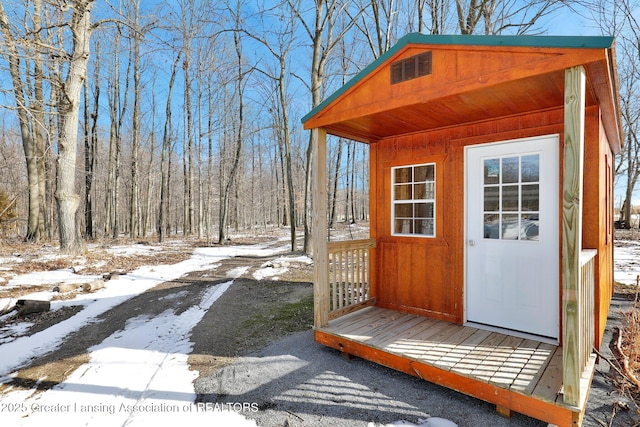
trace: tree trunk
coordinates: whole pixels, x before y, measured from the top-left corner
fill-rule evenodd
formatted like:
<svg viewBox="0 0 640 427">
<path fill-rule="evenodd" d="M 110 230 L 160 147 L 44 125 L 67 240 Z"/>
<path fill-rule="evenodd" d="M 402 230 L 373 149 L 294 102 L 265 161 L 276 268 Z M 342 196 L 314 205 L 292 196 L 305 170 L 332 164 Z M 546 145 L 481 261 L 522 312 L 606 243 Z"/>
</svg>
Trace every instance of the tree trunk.
<svg viewBox="0 0 640 427">
<path fill-rule="evenodd" d="M 237 130 L 235 136 L 236 142 L 235 147 L 235 151 L 232 163 L 222 196 L 221 203 L 219 232 L 218 239 L 218 243 L 224 243 L 226 238 L 225 228 L 227 221 L 227 217 L 229 205 L 230 192 L 237 173 L 240 157 L 242 150 L 242 144 L 244 129 L 244 90 L 243 92 L 244 76 L 242 54 L 239 35 L 237 31 L 234 34 L 234 43 L 237 56 L 237 71 L 238 69 L 237 82 L 238 114 Z M 239 26 L 239 16 L 237 16 L 236 24 Z M 239 15 L 240 4 L 238 1 L 238 15 Z"/>
<path fill-rule="evenodd" d="M 330 208 L 329 225 L 328 223 L 329 228 L 333 228 L 335 224 L 335 218 L 337 197 L 339 174 L 342 154 L 343 146 L 343 138 L 339 138 L 338 143 L 338 148 L 336 157 L 335 170 L 333 181 L 332 198 L 330 202 Z"/>
<path fill-rule="evenodd" d="M 140 78 L 140 44 L 141 32 L 138 24 L 139 0 L 133 3 L 133 20 L 136 26 L 136 30 L 132 31 L 133 43 L 133 47 L 131 54 L 133 65 L 133 81 L 134 85 L 132 121 L 132 132 L 131 177 L 130 209 L 129 213 L 130 233 L 130 238 L 137 238 L 139 234 L 138 201 L 139 203 L 138 169 L 140 137 L 140 132 L 141 124 L 139 119 L 140 115 L 140 95 L 141 89 Z"/>
<path fill-rule="evenodd" d="M 153 167 L 155 152 L 155 146 L 156 132 L 155 134 L 156 125 L 155 114 L 152 114 L 151 123 L 150 146 L 150 156 L 148 166 L 146 199 L 144 221 L 142 231 L 142 235 L 146 237 L 148 233 L 151 222 L 151 202 L 155 178 L 154 180 L 155 175 L 153 172 Z M 155 113 L 156 107 L 156 103 L 155 90 L 152 94 L 151 111 Z"/>
<path fill-rule="evenodd" d="M 34 57 L 34 72 L 33 81 L 34 91 L 33 110 L 32 114 L 34 118 L 32 127 L 34 137 L 33 141 L 36 155 L 35 159 L 37 171 L 38 191 L 38 210 L 36 240 L 42 239 L 45 235 L 46 217 L 46 173 L 45 160 L 46 120 L 44 94 L 43 86 L 45 77 L 44 75 L 43 56 L 37 53 Z M 36 46 L 42 43 L 41 36 L 42 23 L 41 18 L 42 13 L 40 0 L 34 1 L 34 34 L 34 39 Z"/>
<path fill-rule="evenodd" d="M 326 59 L 330 49 L 323 49 L 323 34 L 326 22 L 323 18 L 324 5 L 324 1 L 316 1 L 315 18 L 315 26 L 311 34 L 313 48 L 311 70 L 311 87 L 312 109 L 320 104 L 321 100 L 321 89 L 323 81 Z M 312 134 L 310 133 L 306 154 L 305 181 L 305 209 L 303 217 L 304 225 L 304 242 L 303 249 L 305 253 L 310 253 L 313 246 L 310 222 L 312 205 L 309 199 L 311 192 L 311 186 Z M 328 39 L 331 40 L 331 29 L 328 29 L 329 34 Z"/>
<path fill-rule="evenodd" d="M 93 225 L 92 202 L 91 198 L 93 177 L 93 173 L 92 169 L 93 165 L 91 147 L 91 130 L 89 112 L 89 88 L 88 79 L 86 79 L 84 83 L 84 108 L 83 112 L 84 126 L 83 130 L 84 134 L 84 171 L 85 175 L 84 184 L 84 211 L 85 233 L 85 239 L 93 239 Z"/>
<path fill-rule="evenodd" d="M 109 166 L 109 177 L 107 185 L 107 198 L 106 205 L 107 209 L 106 222 L 106 232 L 114 238 L 118 238 L 120 234 L 120 214 L 119 210 L 120 198 L 120 170 L 123 120 L 125 116 L 127 108 L 127 97 L 129 82 L 129 78 L 125 79 L 124 98 L 121 106 L 120 95 L 120 68 L 119 55 L 120 31 L 117 31 L 115 36 L 114 45 L 114 68 L 112 73 L 110 82 L 109 101 L 110 105 L 109 109 L 110 113 L 110 143 Z M 129 61 L 126 72 L 127 77 L 130 73 L 131 61 Z"/>
<path fill-rule="evenodd" d="M 92 0 L 75 1 L 71 26 L 74 35 L 71 55 L 68 66 L 68 74 L 57 107 L 59 119 L 57 174 L 57 185 L 56 198 L 58 205 L 58 214 L 61 251 L 68 253 L 78 253 L 83 247 L 76 225 L 76 214 L 79 204 L 79 197 L 75 190 L 75 172 L 77 152 L 78 125 L 80 96 L 87 69 L 90 52 L 91 21 L 90 16 Z"/>
<path fill-rule="evenodd" d="M 44 107 L 42 99 L 38 98 L 42 96 L 42 67 L 38 59 L 35 68 L 35 89 L 37 94 L 31 109 L 25 95 L 28 89 L 27 83 L 20 74 L 20 55 L 18 51 L 17 41 L 11 31 L 3 3 L 0 3 L 0 28 L 5 46 L 8 52 L 6 55 L 12 80 L 13 92 L 16 102 L 18 118 L 27 167 L 27 171 L 29 202 L 26 241 L 38 241 L 44 234 L 44 205 L 44 172 L 44 144 L 42 128 L 44 124 Z M 39 9 L 40 2 L 35 1 L 34 9 Z M 39 123 L 32 123 L 38 119 L 43 120 Z M 32 122 L 31 117 L 35 117 L 37 119 Z M 37 138 L 42 138 L 39 142 Z"/>
<path fill-rule="evenodd" d="M 184 109 L 186 114 L 186 125 L 184 131 L 185 143 L 183 141 L 183 172 L 184 196 L 183 203 L 184 209 L 183 214 L 184 218 L 183 231 L 184 235 L 191 235 L 193 230 L 192 227 L 192 184 L 192 163 L 193 159 L 192 150 L 192 132 L 191 128 L 192 124 L 191 114 L 190 79 L 189 73 L 190 61 L 190 50 L 188 46 L 185 49 L 185 57 L 183 62 L 184 82 L 185 87 L 184 92 L 184 99 L 185 105 Z M 185 39 L 185 45 L 190 41 Z"/>
<path fill-rule="evenodd" d="M 91 148 L 91 184 L 87 191 L 89 193 L 91 209 L 91 213 L 92 223 L 94 220 L 93 203 L 94 203 L 92 195 L 94 184 L 94 175 L 97 169 L 98 132 L 98 121 L 100 102 L 100 43 L 96 43 L 96 50 L 94 70 L 94 81 L 95 87 L 93 110 L 91 114 L 92 124 L 90 136 L 91 140 L 90 144 Z M 92 224 L 91 233 L 91 238 L 95 238 L 95 228 Z"/>
<path fill-rule="evenodd" d="M 168 222 L 168 206 L 170 175 L 170 169 L 171 165 L 170 158 L 172 131 L 171 110 L 172 94 L 177 72 L 177 68 L 180 61 L 180 53 L 178 53 L 173 65 L 168 88 L 168 92 L 166 106 L 166 116 L 164 128 L 160 167 L 161 171 L 160 203 L 157 229 L 159 242 L 163 242 Z M 168 166 L 164 165 L 168 162 Z"/>
</svg>

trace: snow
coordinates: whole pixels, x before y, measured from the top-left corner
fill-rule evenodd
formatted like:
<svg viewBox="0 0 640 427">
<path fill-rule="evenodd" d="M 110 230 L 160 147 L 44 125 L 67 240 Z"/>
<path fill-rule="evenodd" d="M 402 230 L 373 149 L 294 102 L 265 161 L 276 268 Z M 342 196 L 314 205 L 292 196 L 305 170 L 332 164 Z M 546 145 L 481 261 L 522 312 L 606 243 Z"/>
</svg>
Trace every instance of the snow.
<svg viewBox="0 0 640 427">
<path fill-rule="evenodd" d="M 93 275 L 79 275 L 70 269 L 59 269 L 61 270 L 35 272 L 22 275 L 13 278 L 2 288 L 6 289 L 14 287 L 18 287 L 28 285 L 40 285 L 64 283 L 87 283 L 101 278 L 101 276 Z"/>
<path fill-rule="evenodd" d="M 307 256 L 289 256 L 285 257 L 278 257 L 272 261 L 268 261 L 262 264 L 261 268 L 253 272 L 253 277 L 257 280 L 262 280 L 270 278 L 276 280 L 280 276 L 288 271 L 292 263 L 312 264 L 312 260 Z"/>
<path fill-rule="evenodd" d="M 616 245 L 614 255 L 614 279 L 615 281 L 629 285 L 637 285 L 637 278 L 640 274 L 640 242 L 633 240 L 635 241 L 626 241 L 620 242 Z"/>
<path fill-rule="evenodd" d="M 239 402 L 222 407 L 211 403 L 197 403 L 192 384 L 198 373 L 189 369 L 188 357 L 194 346 L 189 339 L 193 328 L 236 279 L 248 272 L 249 267 L 237 267 L 226 273 L 230 281 L 208 288 L 202 295 L 199 303 L 179 314 L 170 309 L 155 317 L 140 316 L 129 319 L 124 327 L 88 350 L 89 361 L 72 372 L 66 380 L 43 392 L 37 392 L 33 389 L 11 389 L 0 395 L 0 419 L 3 425 L 30 427 L 45 424 L 76 426 L 144 426 L 165 423 L 172 419 L 188 425 L 256 426 L 255 422 L 242 415 L 259 410 L 253 402 Z M 177 279 L 192 271 L 214 270 L 223 259 L 238 256 L 273 256 L 287 247 L 247 246 L 230 246 L 211 248 L 197 248 L 189 259 L 173 265 L 145 266 L 106 283 L 105 288 L 91 294 L 78 294 L 72 300 L 52 301 L 52 311 L 68 306 L 82 306 L 81 310 L 68 319 L 30 336 L 22 336 L 31 326 L 27 321 L 0 329 L 0 382 L 6 382 L 33 357 L 47 353 L 59 347 L 67 336 L 89 323 L 98 321 L 99 316 L 111 308 L 163 282 Z M 615 247 L 615 281 L 634 285 L 640 272 L 640 242 L 628 241 Z M 54 271 L 38 272 L 13 277 L 5 286 L 15 287 L 37 284 L 81 283 L 96 280 L 99 276 L 78 274 L 68 268 Z M 295 263 L 311 263 L 308 257 L 282 256 L 264 264 L 252 273 L 257 280 L 283 274 Z M 443 418 L 431 417 L 414 423 L 399 421 L 383 426 L 370 423 L 370 427 L 416 426 L 421 427 L 456 427 L 456 423 Z M 110 254 L 149 254 L 156 250 L 143 244 L 110 248 Z M 52 300 L 53 292 L 46 291 L 33 294 L 27 297 Z M 179 298 L 185 293 L 177 292 L 164 298 Z M 81 266 L 73 270 L 81 273 Z"/>
</svg>

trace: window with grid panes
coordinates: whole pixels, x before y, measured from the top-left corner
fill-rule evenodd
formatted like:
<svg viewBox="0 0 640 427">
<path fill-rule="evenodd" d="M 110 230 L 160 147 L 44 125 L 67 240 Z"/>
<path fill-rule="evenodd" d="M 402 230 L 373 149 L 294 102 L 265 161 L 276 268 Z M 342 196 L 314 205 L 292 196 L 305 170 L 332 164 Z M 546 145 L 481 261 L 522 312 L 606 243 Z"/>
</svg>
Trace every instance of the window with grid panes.
<svg viewBox="0 0 640 427">
<path fill-rule="evenodd" d="M 392 235 L 435 237 L 435 164 L 426 164 L 396 167 L 392 168 Z"/>
</svg>

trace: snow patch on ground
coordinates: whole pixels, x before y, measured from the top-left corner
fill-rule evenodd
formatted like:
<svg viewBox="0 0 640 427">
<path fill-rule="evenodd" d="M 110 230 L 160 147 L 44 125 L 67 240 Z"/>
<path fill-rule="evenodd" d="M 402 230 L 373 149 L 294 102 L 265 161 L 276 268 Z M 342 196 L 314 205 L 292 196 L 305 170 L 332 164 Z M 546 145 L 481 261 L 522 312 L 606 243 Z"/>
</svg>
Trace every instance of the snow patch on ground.
<svg viewBox="0 0 640 427">
<path fill-rule="evenodd" d="M 250 268 L 249 266 L 239 266 L 241 267 L 237 267 L 230 270 L 226 273 L 226 276 L 230 278 L 239 278 L 247 272 Z"/>
<path fill-rule="evenodd" d="M 292 263 L 312 264 L 312 260 L 307 256 L 293 256 L 289 257 L 283 256 L 285 257 L 278 257 L 272 261 L 268 261 L 262 264 L 261 268 L 257 270 L 253 273 L 253 277 L 257 280 L 261 280 L 269 278 L 276 280 L 290 269 Z"/>
<path fill-rule="evenodd" d="M 5 289 L 13 287 L 41 285 L 67 283 L 87 283 L 101 278 L 101 276 L 95 275 L 83 275 L 77 274 L 71 269 L 58 269 L 60 270 L 34 272 L 18 276 L 11 279 L 3 288 Z"/>
<path fill-rule="evenodd" d="M 629 285 L 636 285 L 638 275 L 640 275 L 640 242 L 634 241 L 624 241 L 624 245 L 616 246 L 614 250 L 614 279 L 615 281 Z"/>
</svg>

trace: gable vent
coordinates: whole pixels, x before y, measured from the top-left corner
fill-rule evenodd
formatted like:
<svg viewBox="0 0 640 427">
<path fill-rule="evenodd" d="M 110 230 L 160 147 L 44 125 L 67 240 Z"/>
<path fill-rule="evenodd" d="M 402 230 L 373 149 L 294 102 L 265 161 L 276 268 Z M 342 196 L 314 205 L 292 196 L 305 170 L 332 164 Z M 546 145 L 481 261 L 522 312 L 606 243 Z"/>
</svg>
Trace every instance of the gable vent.
<svg viewBox="0 0 640 427">
<path fill-rule="evenodd" d="M 431 74 L 432 70 L 432 54 L 430 51 L 395 62 L 391 64 L 391 84 L 394 84 Z"/>
</svg>

